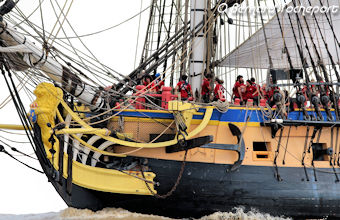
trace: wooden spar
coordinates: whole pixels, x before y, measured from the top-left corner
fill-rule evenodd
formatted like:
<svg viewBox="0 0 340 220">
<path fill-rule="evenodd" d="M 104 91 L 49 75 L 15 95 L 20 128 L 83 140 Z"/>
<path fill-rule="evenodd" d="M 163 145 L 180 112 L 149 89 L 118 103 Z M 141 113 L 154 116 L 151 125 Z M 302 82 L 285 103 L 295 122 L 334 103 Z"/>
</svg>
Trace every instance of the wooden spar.
<svg viewBox="0 0 340 220">
<path fill-rule="evenodd" d="M 18 70 L 18 69 L 23 70 L 27 69 L 32 68 L 38 69 L 45 73 L 48 77 L 58 84 L 65 90 L 71 93 L 71 94 L 79 99 L 79 101 L 86 105 L 89 105 L 92 111 L 97 111 L 105 106 L 105 101 L 101 97 L 97 91 L 95 94 L 91 94 L 90 91 L 93 93 L 93 88 L 81 81 L 78 76 L 71 72 L 71 70 L 57 62 L 57 61 L 48 55 L 45 50 L 40 48 L 34 44 L 22 34 L 14 30 L 15 29 L 4 21 L 0 22 L 0 38 L 2 41 L 3 46 L 11 46 L 24 45 L 30 52 L 27 53 L 27 50 L 20 53 L 24 56 L 15 56 L 15 54 L 8 54 L 4 53 L 4 56 L 10 57 L 8 60 L 10 64 L 11 68 Z M 11 62 L 11 57 L 15 57 L 15 62 Z"/>
<path fill-rule="evenodd" d="M 9 130 L 25 130 L 25 127 L 22 125 L 6 124 L 0 124 L 0 129 Z"/>
</svg>

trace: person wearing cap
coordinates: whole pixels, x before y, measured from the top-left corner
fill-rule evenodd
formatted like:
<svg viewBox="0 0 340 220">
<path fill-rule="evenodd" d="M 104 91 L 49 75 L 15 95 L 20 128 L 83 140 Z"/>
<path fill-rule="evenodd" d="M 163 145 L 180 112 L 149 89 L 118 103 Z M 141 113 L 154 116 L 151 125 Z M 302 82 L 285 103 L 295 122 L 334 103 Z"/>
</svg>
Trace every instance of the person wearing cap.
<svg viewBox="0 0 340 220">
<path fill-rule="evenodd" d="M 240 75 L 236 77 L 238 78 L 237 79 L 234 85 L 233 90 L 233 99 L 239 98 L 241 100 L 241 104 L 243 103 L 243 99 L 242 92 L 242 90 L 244 95 L 245 91 L 245 86 L 244 82 L 243 77 L 244 76 Z"/>
<path fill-rule="evenodd" d="M 156 92 L 158 93 L 162 91 L 162 87 L 164 86 L 164 80 L 162 80 L 160 76 L 161 76 L 160 73 L 156 73 L 155 76 Z"/>
</svg>

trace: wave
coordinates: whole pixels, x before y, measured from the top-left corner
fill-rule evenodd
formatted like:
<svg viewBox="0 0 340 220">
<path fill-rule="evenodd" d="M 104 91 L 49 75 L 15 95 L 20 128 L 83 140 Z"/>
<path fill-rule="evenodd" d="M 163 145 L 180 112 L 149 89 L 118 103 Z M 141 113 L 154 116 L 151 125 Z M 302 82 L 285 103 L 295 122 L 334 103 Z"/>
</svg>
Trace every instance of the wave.
<svg viewBox="0 0 340 220">
<path fill-rule="evenodd" d="M 172 218 L 163 217 L 161 216 L 141 214 L 132 212 L 119 208 L 106 208 L 102 210 L 96 212 L 86 209 L 82 209 L 68 208 L 59 212 L 55 212 L 40 214 L 16 215 L 0 215 L 0 220 L 172 220 Z M 243 208 L 236 208 L 230 212 L 217 212 L 211 215 L 205 216 L 196 220 L 281 220 L 292 219 L 283 216 L 279 217 L 275 217 L 268 214 L 259 212 L 255 210 L 252 210 L 246 213 Z"/>
</svg>

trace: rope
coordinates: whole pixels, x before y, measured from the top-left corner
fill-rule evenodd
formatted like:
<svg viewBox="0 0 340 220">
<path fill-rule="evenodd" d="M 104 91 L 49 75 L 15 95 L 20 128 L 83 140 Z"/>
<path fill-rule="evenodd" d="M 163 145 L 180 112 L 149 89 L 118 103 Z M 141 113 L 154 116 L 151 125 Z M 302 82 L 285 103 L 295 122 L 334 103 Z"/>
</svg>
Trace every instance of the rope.
<svg viewBox="0 0 340 220">
<path fill-rule="evenodd" d="M 123 24 L 126 23 L 136 17 L 141 15 L 144 12 L 150 8 L 150 6 L 147 7 L 131 17 L 119 23 L 104 29 L 90 33 L 86 34 L 78 35 L 79 36 L 63 37 L 57 37 L 54 39 L 70 39 L 79 38 L 88 37 L 90 36 L 99 34 L 115 28 L 118 27 Z"/>
<path fill-rule="evenodd" d="M 66 15 L 64 20 L 68 20 L 66 18 Z M 211 16 L 209 19 L 211 19 L 213 17 Z M 62 13 L 62 12 L 61 11 L 61 13 Z M 206 26 L 206 25 L 205 24 L 205 26 Z M 203 26 L 203 28 L 204 28 L 204 27 Z M 210 26 L 210 28 L 211 28 L 211 27 Z M 60 30 L 60 29 L 59 28 L 59 30 Z M 51 34 L 50 35 L 51 37 Z"/>
<path fill-rule="evenodd" d="M 161 199 L 165 199 L 172 195 L 174 193 L 178 186 L 183 175 L 186 162 L 186 161 L 188 150 L 186 150 L 184 156 L 181 167 L 179 174 L 173 186 L 170 191 L 169 190 L 166 194 L 160 195 L 153 192 L 153 191 L 147 183 L 146 181 L 145 183 L 146 185 L 151 194 L 157 198 Z M 141 170 L 141 172 L 144 179 L 145 177 L 143 170 Z"/>
<path fill-rule="evenodd" d="M 129 103 L 129 105 L 125 107 L 118 112 L 112 116 L 108 117 L 105 119 L 92 123 L 87 123 L 90 125 L 97 124 L 108 120 L 114 117 L 118 114 L 126 109 L 134 103 L 135 103 L 135 100 L 133 100 L 130 98 L 127 100 Z M 212 14 L 205 23 L 205 25 L 199 30 L 205 30 L 204 37 L 208 33 L 214 22 L 211 23 L 211 24 L 206 31 L 205 29 L 211 18 L 213 18 L 214 13 L 212 13 Z M 152 85 L 153 82 L 146 86 L 150 86 L 150 88 L 142 92 L 141 95 L 145 95 L 148 91 L 149 92 L 156 87 L 156 85 L 155 83 L 153 87 Z M 176 62 L 174 62 L 171 66 L 167 68 L 167 70 L 161 73 L 159 77 L 154 80 L 157 80 L 161 78 L 173 65 L 175 65 Z M 108 113 L 117 108 L 118 107 L 115 107 L 113 108 L 103 112 L 96 116 L 104 115 Z M 192 52 L 192 50 L 191 50 L 187 56 L 190 56 Z M 93 118 L 94 117 L 90 117 L 85 120 L 89 120 Z M 186 51 L 183 52 L 182 55 L 189 49 L 187 47 Z M 194 44 L 194 39 L 191 43 L 191 45 Z M 163 78 L 165 80 L 169 75 Z M 180 66 L 183 62 L 183 61 L 178 65 Z M 217 19 L 215 16 L 214 21 Z M 222 1 L 220 0 L 218 4 Z M 214 10 L 217 10 L 217 6 L 216 9 Z M 130 100 L 132 102 L 129 102 Z"/>
<path fill-rule="evenodd" d="M 16 158 L 4 149 L 3 145 L 0 145 L 0 152 L 4 153 L 16 161 L 29 168 L 39 173 L 43 174 L 45 173 L 41 171 L 23 162 Z"/>
<path fill-rule="evenodd" d="M 266 103 L 267 112 L 263 106 L 260 106 L 260 108 L 262 115 L 263 121 L 265 121 L 267 120 L 263 117 L 267 117 L 265 118 L 269 119 L 273 118 L 273 111 L 269 105 L 270 104 Z"/>
<path fill-rule="evenodd" d="M 37 160 L 37 159 L 28 154 L 25 153 L 21 151 L 16 148 L 11 146 L 5 142 L 1 140 L 0 141 L 0 142 L 8 147 L 13 151 L 18 153 L 22 155 L 20 156 L 25 156 L 32 159 Z"/>
<path fill-rule="evenodd" d="M 134 69 L 136 68 L 137 54 L 139 42 L 140 29 L 141 23 L 141 18 L 142 12 L 143 0 L 141 0 L 140 9 L 141 10 L 139 14 L 139 18 L 138 27 L 137 39 L 135 53 L 134 65 Z"/>
<path fill-rule="evenodd" d="M 226 113 L 229 109 L 230 105 L 227 101 L 225 102 L 223 102 L 220 100 L 210 103 L 215 107 L 216 107 L 217 110 L 222 113 Z"/>
<path fill-rule="evenodd" d="M 64 11 L 65 8 L 68 2 L 68 0 L 66 0 L 62 9 L 61 10 L 61 11 L 57 19 L 57 20 L 54 25 L 47 40 L 46 39 L 47 43 L 51 38 L 54 31 L 59 21 L 62 14 L 63 14 L 62 11 Z M 56 32 L 58 33 L 61 27 L 61 24 L 60 27 L 58 31 Z M 66 17 L 65 17 L 62 23 L 65 21 Z M 54 35 L 56 37 L 57 35 L 58 34 Z M 56 39 L 54 38 L 55 39 L 51 42 L 54 43 L 52 42 Z"/>
<path fill-rule="evenodd" d="M 158 184 L 152 181 L 147 180 L 145 177 L 142 178 L 132 174 L 124 171 L 124 170 L 112 167 L 109 168 L 120 172 L 127 175 L 138 179 L 143 181 L 147 183 L 154 184 Z M 88 154 L 82 151 L 83 150 L 74 146 L 72 146 L 72 148 L 77 149 L 79 154 L 85 155 L 97 161 L 97 163 L 99 163 L 105 166 L 106 167 L 108 167 L 110 164 L 93 157 L 93 154 Z M 66 141 L 65 143 L 67 143 Z"/>
<path fill-rule="evenodd" d="M 0 135 L 0 138 L 5 139 L 3 140 L 9 141 L 14 143 L 23 144 L 30 143 L 26 141 L 18 141 L 9 139 Z M 1 139 L 0 142 L 2 142 Z"/>
</svg>

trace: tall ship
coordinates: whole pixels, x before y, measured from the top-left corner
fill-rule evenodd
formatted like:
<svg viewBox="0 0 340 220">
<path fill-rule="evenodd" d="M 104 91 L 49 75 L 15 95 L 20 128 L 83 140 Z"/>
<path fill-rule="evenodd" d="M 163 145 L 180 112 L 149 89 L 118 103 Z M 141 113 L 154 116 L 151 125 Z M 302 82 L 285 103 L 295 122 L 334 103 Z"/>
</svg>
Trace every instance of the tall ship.
<svg viewBox="0 0 340 220">
<path fill-rule="evenodd" d="M 20 9 L 20 1 L 5 0 L 0 7 L 0 62 L 2 77 L 8 88 L 8 92 L 23 125 L 0 125 L 0 129 L 24 129 L 43 170 L 49 181 L 68 206 L 83 209 L 99 210 L 108 207 L 120 207 L 136 212 L 175 217 L 198 217 L 218 211 L 229 211 L 238 206 L 272 214 L 296 217 L 340 217 L 340 199 L 339 93 L 340 77 L 339 72 L 340 4 L 338 0 L 165 0 L 150 0 L 150 5 L 139 13 L 148 13 L 146 32 L 137 66 L 127 75 L 121 74 L 98 60 L 93 54 L 83 53 L 71 39 L 78 39 L 81 44 L 83 37 L 63 26 L 71 26 L 67 18 L 73 1 L 51 1 L 57 21 L 52 31 L 47 31 L 42 15 L 40 24 L 33 23 Z M 242 82 L 243 77 L 249 83 L 257 83 L 252 97 L 242 95 L 249 89 Z M 25 105 L 20 94 L 21 87 L 34 99 L 29 106 Z M 215 96 L 213 90 L 215 81 L 226 93 Z M 42 0 L 34 12 L 43 15 L 45 2 Z M 204 94 L 202 84 L 207 81 L 209 89 Z M 0 151 L 9 154 L 9 150 L 1 144 Z M 182 93 L 183 87 L 190 84 L 191 89 Z M 121 62 L 117 53 L 113 62 Z"/>
</svg>

